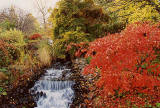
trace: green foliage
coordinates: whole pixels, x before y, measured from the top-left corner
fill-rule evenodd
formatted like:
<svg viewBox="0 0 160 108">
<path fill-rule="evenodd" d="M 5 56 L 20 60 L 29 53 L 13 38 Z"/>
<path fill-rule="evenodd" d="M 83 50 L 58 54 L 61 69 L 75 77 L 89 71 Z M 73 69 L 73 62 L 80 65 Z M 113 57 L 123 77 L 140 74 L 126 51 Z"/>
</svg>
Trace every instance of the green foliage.
<svg viewBox="0 0 160 108">
<path fill-rule="evenodd" d="M 21 62 L 24 62 L 20 59 L 24 57 L 24 54 L 25 50 L 24 52 L 24 47 L 26 44 L 24 40 L 24 36 L 22 32 L 18 30 L 14 29 L 10 29 L 9 31 L 6 31 L 0 34 L 0 39 L 4 40 L 6 44 L 7 43 L 8 45 L 6 47 L 7 50 L 9 55 L 6 55 L 6 56 L 5 60 L 6 62 L 11 62 L 11 59 L 17 60 L 19 58 Z M 1 50 L 1 55 L 4 55 L 4 52 L 3 54 L 4 50 L 3 52 Z M 0 59 L 0 60 L 4 61 L 4 59 Z M 1 57 L 5 57 L 5 56 L 1 56 Z M 6 64 L 7 65 L 9 63 L 6 63 Z M 3 63 L 5 64 L 5 62 Z"/>
<path fill-rule="evenodd" d="M 104 13 L 102 9 L 103 8 L 98 7 L 91 2 L 85 1 L 73 0 L 67 1 L 69 0 L 62 0 L 58 3 L 57 8 L 54 9 L 50 17 L 51 21 L 52 21 L 53 25 L 54 38 L 57 39 L 63 34 L 66 32 L 71 31 L 79 31 L 90 34 L 88 36 L 88 38 L 91 40 L 105 34 L 105 27 L 109 20 L 109 18 L 108 14 Z"/>
<path fill-rule="evenodd" d="M 67 32 L 61 35 L 61 39 L 55 39 L 53 43 L 54 56 L 60 58 L 65 58 L 66 54 L 65 56 L 66 53 L 66 49 L 67 47 L 70 43 L 74 43 L 87 42 L 88 40 L 87 38 L 88 34 L 82 32 L 74 31 L 71 31 Z M 75 52 L 70 52 L 70 55 L 73 55 L 74 53 Z"/>
<path fill-rule="evenodd" d="M 9 20 L 4 20 L 4 21 L 0 23 L 0 28 L 2 28 L 4 30 L 9 30 L 14 28 L 15 26 L 15 24 L 11 22 L 7 21 Z"/>
<path fill-rule="evenodd" d="M 2 92 L 3 88 L 1 86 L 0 88 L 0 92 Z"/>
<path fill-rule="evenodd" d="M 103 6 L 104 9 L 111 14 L 116 14 L 117 19 L 120 21 L 130 23 L 141 21 L 151 21 L 156 22 L 160 20 L 160 5 L 159 0 L 94 0 L 96 3 L 102 6 Z"/>
<path fill-rule="evenodd" d="M 3 92 L 2 95 L 5 95 L 3 96 L 7 95 L 7 92 Z"/>
<path fill-rule="evenodd" d="M 92 58 L 91 56 L 87 57 L 86 60 L 87 64 L 90 64 L 90 62 Z"/>
<path fill-rule="evenodd" d="M 160 103 L 156 103 L 156 107 L 160 108 L 158 107 L 160 107 Z"/>
<path fill-rule="evenodd" d="M 53 28 L 53 36 L 55 51 L 56 54 L 54 54 L 62 57 L 62 58 L 66 58 L 64 57 L 66 46 L 70 43 L 77 43 L 87 41 L 92 41 L 97 38 L 102 37 L 108 33 L 113 33 L 121 31 L 123 28 L 123 24 L 118 22 L 113 23 L 113 22 L 108 14 L 100 7 L 94 4 L 92 0 L 82 0 L 84 1 L 76 0 L 62 0 L 58 2 L 57 6 L 53 11 L 49 19 L 50 22 L 52 22 Z M 82 35 L 84 35 L 82 40 L 81 37 L 78 40 L 77 36 Z M 77 35 L 75 36 L 71 36 L 73 35 Z M 74 37 L 75 37 L 77 38 L 75 39 Z"/>
<path fill-rule="evenodd" d="M 8 70 L 7 69 L 3 67 L 3 68 L 0 69 L 1 72 L 7 72 Z"/>
<path fill-rule="evenodd" d="M 7 93 L 4 88 L 0 87 L 0 96 L 3 95 L 7 95 Z"/>
<path fill-rule="evenodd" d="M 10 29 L 10 30 L 4 32 L 0 34 L 0 38 L 6 40 L 8 41 L 6 42 L 13 44 L 18 47 L 24 46 L 25 44 L 24 40 L 24 36 L 22 32 L 18 30 L 14 29 Z"/>
</svg>

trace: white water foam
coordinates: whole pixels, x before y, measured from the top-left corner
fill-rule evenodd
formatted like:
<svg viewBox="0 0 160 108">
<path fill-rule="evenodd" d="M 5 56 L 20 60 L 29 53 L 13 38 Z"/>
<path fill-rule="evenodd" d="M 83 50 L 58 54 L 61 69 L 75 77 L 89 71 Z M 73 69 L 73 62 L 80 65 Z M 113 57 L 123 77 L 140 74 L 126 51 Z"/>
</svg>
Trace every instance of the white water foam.
<svg viewBox="0 0 160 108">
<path fill-rule="evenodd" d="M 72 81 L 63 81 L 53 80 L 62 77 L 62 71 L 70 71 L 70 69 L 52 69 L 54 68 L 47 70 L 44 76 L 40 78 L 40 80 L 36 82 L 33 88 L 30 89 L 35 91 L 33 92 L 36 94 L 38 94 L 38 100 L 36 100 L 37 105 L 38 106 L 34 108 L 69 108 L 72 101 L 74 97 L 74 91 L 72 89 L 72 85 L 75 83 Z"/>
</svg>

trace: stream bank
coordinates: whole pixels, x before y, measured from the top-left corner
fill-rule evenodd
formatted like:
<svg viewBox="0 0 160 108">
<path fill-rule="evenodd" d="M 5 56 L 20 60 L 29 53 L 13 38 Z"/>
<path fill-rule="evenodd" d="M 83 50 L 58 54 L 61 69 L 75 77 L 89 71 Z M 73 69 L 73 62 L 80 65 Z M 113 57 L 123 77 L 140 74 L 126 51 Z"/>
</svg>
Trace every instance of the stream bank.
<svg viewBox="0 0 160 108">
<path fill-rule="evenodd" d="M 7 91 L 7 96 L 4 96 L 0 97 L 0 103 L 3 103 L 0 106 L 0 108 L 34 108 L 36 105 L 35 101 L 32 94 L 28 90 L 34 86 L 36 81 L 45 74 L 45 71 L 46 67 L 42 69 L 38 69 L 33 72 L 37 73 L 31 78 L 26 82 L 28 83 L 23 83 L 23 80 L 21 84 L 17 88 L 11 89 L 9 90 L 11 91 Z M 72 104 L 71 103 L 70 108 L 74 108 L 78 107 L 83 108 L 84 100 L 83 93 L 87 93 L 88 92 L 86 88 L 84 87 L 83 82 L 86 82 L 81 74 L 81 69 L 82 69 L 80 65 L 78 67 L 78 63 L 77 60 L 72 60 L 72 62 L 61 61 L 61 63 L 66 65 L 72 69 L 71 71 L 71 75 L 70 80 L 71 80 L 76 83 L 72 87 L 74 91 L 74 98 Z M 62 78 L 58 80 L 65 80 L 63 76 Z M 58 64 L 57 67 L 55 68 L 58 68 Z M 55 64 L 54 62 L 53 64 Z"/>
<path fill-rule="evenodd" d="M 30 108 L 34 107 L 35 104 L 31 94 L 30 94 L 28 90 L 34 85 L 35 81 L 37 81 L 41 75 L 42 76 L 44 74 L 45 70 L 43 70 L 47 67 L 44 67 L 40 69 L 38 68 L 33 70 L 33 71 L 35 74 L 28 79 L 20 81 L 21 82 L 17 85 L 19 86 L 13 87 L 13 85 L 9 85 L 6 92 L 7 92 L 7 95 L 3 96 L 2 94 L 0 97 L 0 108 L 22 108 L 22 107 L 26 108 Z"/>
</svg>

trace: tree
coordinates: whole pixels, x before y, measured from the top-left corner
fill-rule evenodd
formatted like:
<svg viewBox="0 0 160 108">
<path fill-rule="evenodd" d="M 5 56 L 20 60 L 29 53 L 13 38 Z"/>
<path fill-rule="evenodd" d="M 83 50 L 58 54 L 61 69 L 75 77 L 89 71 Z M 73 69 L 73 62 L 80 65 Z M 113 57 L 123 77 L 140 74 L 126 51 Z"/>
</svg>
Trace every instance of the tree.
<svg viewBox="0 0 160 108">
<path fill-rule="evenodd" d="M 79 43 L 83 41 L 91 41 L 100 36 L 106 35 L 105 34 L 106 31 L 107 33 L 107 29 L 106 27 L 109 22 L 109 18 L 108 14 L 103 12 L 102 8 L 98 7 L 93 4 L 92 0 L 81 1 L 79 0 L 60 0 L 57 4 L 56 8 L 53 10 L 50 16 L 49 21 L 51 21 L 52 25 L 53 33 L 54 46 L 55 50 L 55 54 L 59 55 L 63 55 L 60 57 L 65 57 L 67 45 L 74 42 Z"/>
<path fill-rule="evenodd" d="M 45 29 L 46 29 L 47 17 L 47 16 L 49 12 L 48 13 L 48 8 L 45 0 L 35 0 L 36 4 L 38 10 L 42 16 L 43 24 Z"/>
<path fill-rule="evenodd" d="M 13 28 L 15 28 L 22 31 L 27 34 L 29 34 L 36 30 L 37 28 L 36 29 L 36 24 L 38 23 L 35 17 L 33 16 L 31 15 L 33 14 L 28 13 L 21 9 L 13 7 L 7 9 L 3 9 L 0 13 L 0 22 L 8 22 L 9 25 Z"/>
<path fill-rule="evenodd" d="M 160 5 L 159 0 L 93 0 L 98 4 L 99 4 L 104 7 L 106 11 L 111 12 L 109 13 L 114 15 L 116 12 L 116 16 L 117 16 L 119 20 L 124 21 L 128 23 L 130 23 L 138 21 L 153 21 L 155 22 L 160 20 Z"/>
<path fill-rule="evenodd" d="M 112 24 L 112 20 L 108 14 L 100 7 L 95 5 L 93 1 L 91 0 L 60 0 L 57 4 L 56 8 L 53 10 L 50 16 L 49 21 L 51 21 L 53 30 L 53 39 L 55 42 L 53 43 L 59 43 L 59 42 L 64 45 L 61 46 L 65 46 L 61 49 L 56 50 L 58 51 L 63 50 L 63 53 L 66 49 L 66 46 L 71 43 L 69 43 L 67 42 L 68 38 L 70 40 L 72 40 L 72 42 L 70 41 L 72 44 L 74 37 L 81 36 L 84 38 L 80 40 L 85 40 L 92 41 L 97 38 L 102 37 L 106 34 L 109 33 L 113 33 L 121 31 L 123 28 L 123 24 L 119 23 Z M 66 36 L 68 36 L 66 41 L 64 41 Z M 74 34 L 77 36 L 72 35 L 68 35 L 68 33 L 70 34 Z M 82 41 L 78 41 L 75 43 L 79 43 Z M 58 55 L 65 55 L 63 54 L 62 53 Z M 56 44 L 55 47 L 57 48 Z M 82 35 L 83 33 L 83 37 Z"/>
<path fill-rule="evenodd" d="M 75 0 L 61 0 L 53 11 L 50 17 L 53 25 L 54 38 L 56 39 L 60 38 L 63 33 L 70 31 L 81 31 L 85 33 L 88 33 L 89 35 L 87 38 L 91 40 L 105 33 L 106 30 L 105 29 L 106 23 L 107 25 L 109 21 L 109 17 L 108 14 L 104 13 L 102 9 L 96 6 L 91 2 Z"/>
</svg>

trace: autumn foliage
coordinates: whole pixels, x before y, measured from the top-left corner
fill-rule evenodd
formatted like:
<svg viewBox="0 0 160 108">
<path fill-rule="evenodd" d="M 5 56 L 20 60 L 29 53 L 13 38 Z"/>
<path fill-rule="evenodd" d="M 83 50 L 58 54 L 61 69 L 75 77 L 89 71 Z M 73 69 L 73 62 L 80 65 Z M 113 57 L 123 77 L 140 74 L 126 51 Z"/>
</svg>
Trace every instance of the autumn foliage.
<svg viewBox="0 0 160 108">
<path fill-rule="evenodd" d="M 18 52 L 15 46 L 6 42 L 6 40 L 0 39 L 0 57 L 1 55 L 0 62 L 0 67 L 9 65 L 9 64 L 13 62 L 14 59 L 18 58 Z"/>
<path fill-rule="evenodd" d="M 42 36 L 39 34 L 34 34 L 30 36 L 29 39 L 31 40 L 42 39 Z"/>
<path fill-rule="evenodd" d="M 70 43 L 67 47 L 66 51 L 71 52 L 71 51 L 76 54 L 73 55 L 76 57 L 82 57 L 87 53 L 88 47 L 88 42 L 82 42 L 78 43 Z M 71 55 L 72 55 L 72 54 L 71 53 Z"/>
<path fill-rule="evenodd" d="M 149 23 L 136 23 L 128 26 L 125 30 L 120 33 L 109 35 L 103 38 L 98 39 L 93 42 L 89 43 L 89 50 L 86 55 L 86 58 L 90 57 L 92 58 L 90 62 L 85 68 L 83 74 L 93 79 L 92 86 L 90 86 L 90 90 L 96 92 L 96 100 L 93 106 L 96 106 L 96 102 L 99 107 L 107 106 L 112 107 L 117 105 L 117 106 L 126 104 L 126 101 L 130 101 L 130 102 L 140 106 L 145 104 L 146 100 L 151 104 L 154 104 L 159 101 L 160 93 L 160 49 L 160 29 L 158 25 L 154 25 Z M 145 95 L 143 98 L 139 97 L 139 93 Z M 93 104 L 93 100 L 87 103 L 91 104 L 89 105 Z"/>
</svg>

